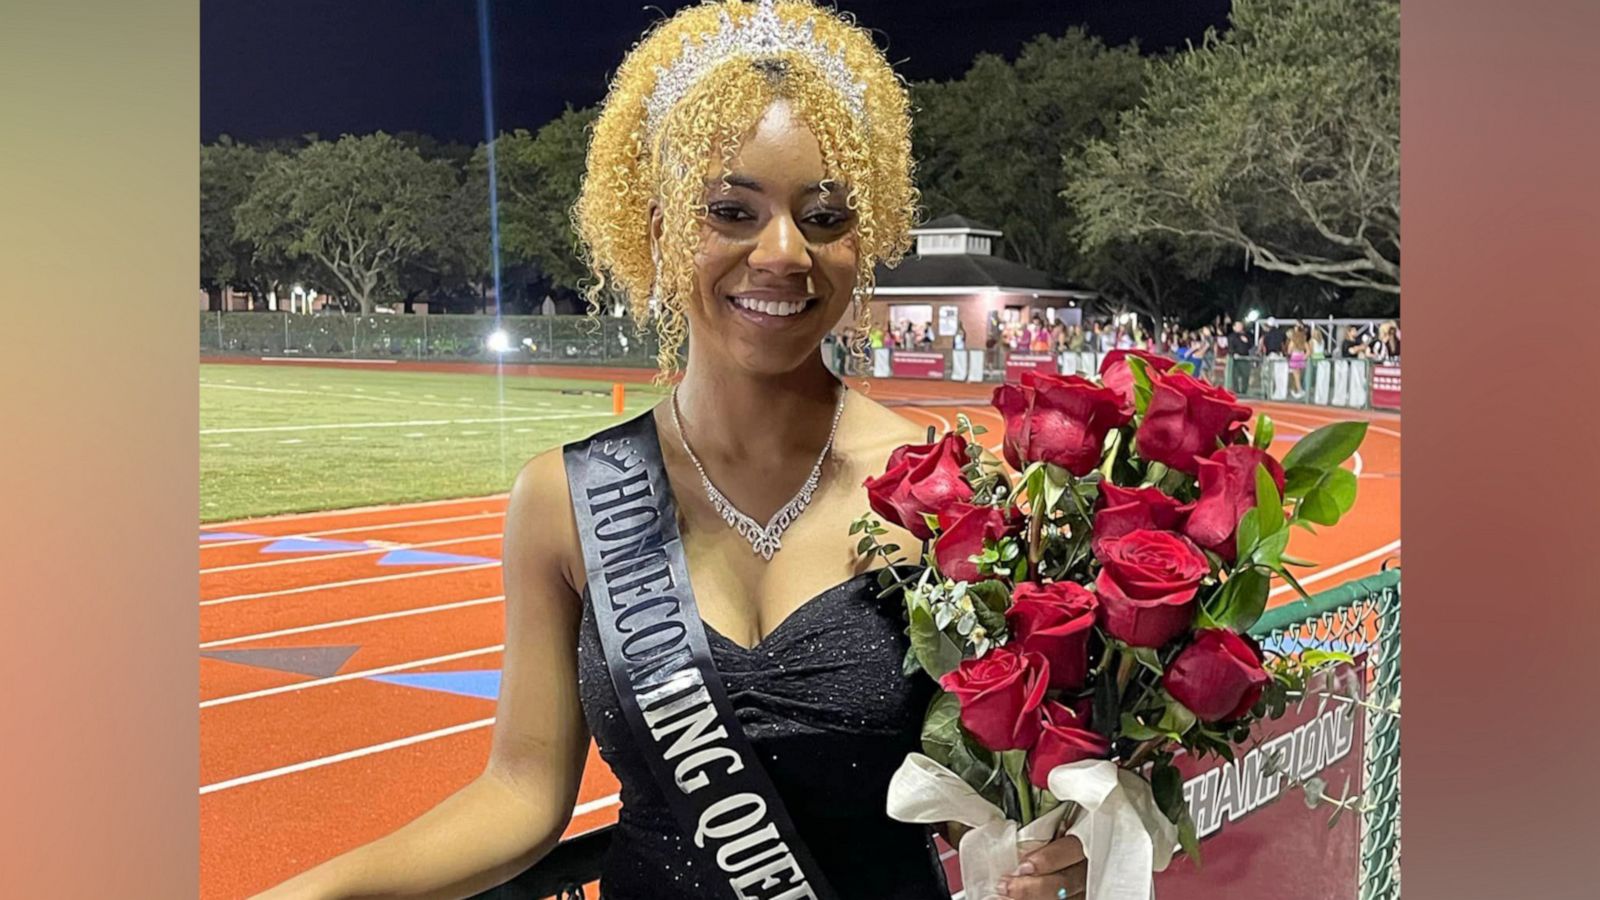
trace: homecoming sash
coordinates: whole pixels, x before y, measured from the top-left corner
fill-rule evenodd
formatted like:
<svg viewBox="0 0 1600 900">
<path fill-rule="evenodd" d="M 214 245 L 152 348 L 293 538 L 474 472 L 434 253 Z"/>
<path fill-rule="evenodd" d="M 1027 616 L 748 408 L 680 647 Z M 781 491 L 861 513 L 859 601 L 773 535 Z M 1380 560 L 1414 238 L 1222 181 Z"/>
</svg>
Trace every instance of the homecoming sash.
<svg viewBox="0 0 1600 900">
<path fill-rule="evenodd" d="M 836 897 L 801 840 L 735 716 L 713 662 L 693 595 L 653 416 L 648 412 L 564 448 L 564 460 L 583 551 L 589 594 L 612 682 L 629 726 L 678 823 L 725 900 L 832 900 Z"/>
</svg>

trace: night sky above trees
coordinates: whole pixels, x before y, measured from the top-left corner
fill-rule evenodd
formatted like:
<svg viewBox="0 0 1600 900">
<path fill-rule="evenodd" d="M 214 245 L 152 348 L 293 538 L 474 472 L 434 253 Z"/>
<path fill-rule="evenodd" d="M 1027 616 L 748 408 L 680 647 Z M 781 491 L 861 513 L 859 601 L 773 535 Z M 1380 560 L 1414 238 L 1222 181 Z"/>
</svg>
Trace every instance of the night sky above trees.
<svg viewBox="0 0 1600 900">
<path fill-rule="evenodd" d="M 484 139 L 476 1 L 472 0 L 272 0 L 201 0 L 201 130 L 205 143 L 225 134 L 246 141 L 276 138 L 413 131 L 472 146 Z M 914 81 L 958 79 L 981 51 L 1013 57 L 1027 39 L 1041 33 L 1058 34 L 1077 24 L 1112 47 L 1136 39 L 1143 50 L 1156 51 L 1199 40 L 1208 26 L 1226 28 L 1229 0 L 839 0 L 839 6 L 879 33 L 879 43 L 904 77 Z M 648 24 L 691 2 L 667 0 L 648 6 L 640 0 L 491 0 L 493 81 L 498 129 L 537 128 L 559 115 L 567 104 L 580 109 L 601 100 L 609 74 Z"/>
</svg>

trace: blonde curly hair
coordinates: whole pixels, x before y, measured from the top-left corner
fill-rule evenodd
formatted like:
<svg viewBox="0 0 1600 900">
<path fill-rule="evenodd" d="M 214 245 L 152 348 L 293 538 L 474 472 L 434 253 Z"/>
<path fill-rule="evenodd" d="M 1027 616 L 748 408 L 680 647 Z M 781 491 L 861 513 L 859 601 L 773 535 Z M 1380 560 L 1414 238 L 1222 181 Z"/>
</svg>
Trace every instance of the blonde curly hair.
<svg viewBox="0 0 1600 900">
<path fill-rule="evenodd" d="M 703 75 L 663 118 L 653 134 L 647 127 L 646 102 L 656 87 L 656 67 L 668 67 L 679 55 L 684 40 L 715 32 L 724 11 L 737 24 L 756 14 L 758 4 L 736 0 L 709 0 L 657 23 L 629 52 L 616 73 L 592 129 L 580 194 L 571 216 L 594 279 L 583 291 L 594 316 L 607 289 L 625 294 L 634 320 L 642 327 L 653 322 L 660 339 L 658 384 L 674 371 L 687 328 L 682 298 L 694 289 L 693 259 L 707 212 L 703 183 L 737 155 L 741 137 L 755 126 L 775 99 L 784 97 L 820 143 L 827 181 L 849 185 L 846 205 L 856 213 L 852 232 L 858 251 L 856 290 L 862 301 L 848 338 L 853 353 L 863 357 L 877 262 L 896 266 L 907 251 L 920 197 L 913 183 L 908 92 L 904 83 L 854 17 L 801 0 L 778 0 L 774 10 L 785 23 L 812 20 L 816 39 L 830 48 L 841 48 L 848 68 L 865 87 L 863 122 L 853 116 L 845 99 L 805 55 L 786 53 L 780 76 L 746 58 L 727 59 Z M 663 217 L 658 285 L 650 231 L 650 204 L 655 200 Z"/>
</svg>

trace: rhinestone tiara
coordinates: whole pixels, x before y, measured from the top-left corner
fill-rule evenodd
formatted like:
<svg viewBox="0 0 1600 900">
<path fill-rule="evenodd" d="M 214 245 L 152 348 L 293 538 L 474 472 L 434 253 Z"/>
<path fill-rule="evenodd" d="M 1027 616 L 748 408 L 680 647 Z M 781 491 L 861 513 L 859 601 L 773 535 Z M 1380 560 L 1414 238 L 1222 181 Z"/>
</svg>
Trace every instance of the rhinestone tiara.
<svg viewBox="0 0 1600 900">
<path fill-rule="evenodd" d="M 809 60 L 842 95 L 851 114 L 860 123 L 865 124 L 865 83 L 857 80 L 846 63 L 843 48 L 829 48 L 814 37 L 814 20 L 809 18 L 802 23 L 786 22 L 777 16 L 774 0 L 761 0 L 757 12 L 744 22 L 734 23 L 726 10 L 719 13 L 718 31 L 700 35 L 697 42 L 688 35 L 682 37 L 682 52 L 671 65 L 655 67 L 657 85 L 645 102 L 647 130 L 654 135 L 671 109 L 714 67 L 732 58 L 743 57 L 753 60 L 772 59 L 791 52 Z"/>
</svg>

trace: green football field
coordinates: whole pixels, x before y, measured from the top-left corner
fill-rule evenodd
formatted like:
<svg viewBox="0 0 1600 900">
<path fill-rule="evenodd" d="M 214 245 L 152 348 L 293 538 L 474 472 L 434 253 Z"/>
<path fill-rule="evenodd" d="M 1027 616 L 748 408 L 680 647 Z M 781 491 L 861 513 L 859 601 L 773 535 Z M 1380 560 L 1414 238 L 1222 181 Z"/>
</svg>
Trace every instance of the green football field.
<svg viewBox="0 0 1600 900">
<path fill-rule="evenodd" d="M 593 381 L 483 375 L 264 365 L 200 365 L 200 521 L 212 522 L 264 515 L 490 494 L 507 491 L 522 463 L 542 450 L 582 437 L 614 421 L 610 384 Z M 626 415 L 645 409 L 661 397 L 660 389 L 645 385 L 628 385 Z"/>
</svg>

